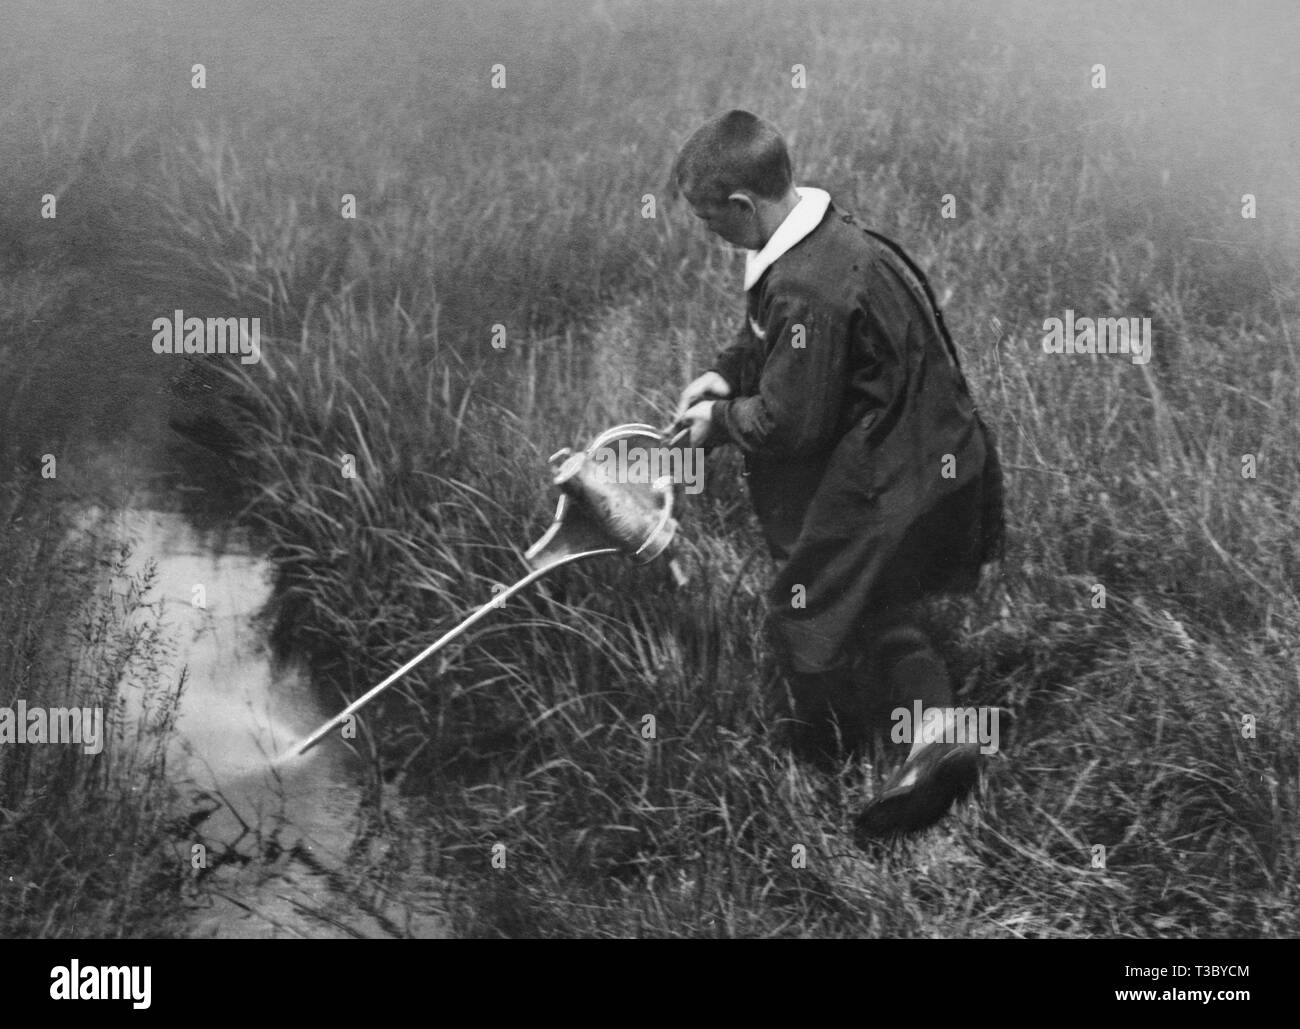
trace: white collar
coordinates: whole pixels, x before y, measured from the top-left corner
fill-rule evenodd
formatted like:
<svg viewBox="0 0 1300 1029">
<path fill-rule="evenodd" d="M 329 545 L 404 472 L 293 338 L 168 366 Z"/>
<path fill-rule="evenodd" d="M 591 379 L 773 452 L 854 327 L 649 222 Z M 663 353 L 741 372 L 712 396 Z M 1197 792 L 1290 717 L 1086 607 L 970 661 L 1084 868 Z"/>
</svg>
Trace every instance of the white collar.
<svg viewBox="0 0 1300 1029">
<path fill-rule="evenodd" d="M 822 189 L 798 187 L 797 192 L 800 199 L 760 251 L 747 250 L 744 278 L 745 291 L 752 289 L 764 272 L 781 257 L 809 234 L 820 224 L 830 204 L 830 195 Z"/>
</svg>

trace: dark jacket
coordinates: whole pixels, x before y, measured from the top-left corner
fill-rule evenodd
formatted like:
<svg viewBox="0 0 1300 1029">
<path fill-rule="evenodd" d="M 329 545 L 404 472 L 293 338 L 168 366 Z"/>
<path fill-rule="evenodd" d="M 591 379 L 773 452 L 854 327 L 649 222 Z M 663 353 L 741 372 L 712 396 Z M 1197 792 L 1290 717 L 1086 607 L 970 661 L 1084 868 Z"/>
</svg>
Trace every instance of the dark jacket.
<svg viewBox="0 0 1300 1029">
<path fill-rule="evenodd" d="M 777 645 L 791 671 L 823 672 L 850 660 L 852 647 L 867 643 L 876 627 L 927 594 L 974 589 L 981 564 L 998 554 L 1002 538 L 1002 481 L 994 444 L 977 413 L 946 329 L 925 277 L 896 244 L 865 229 L 832 205 L 816 228 L 775 262 L 747 293 L 747 322 L 737 342 L 719 356 L 714 368 L 732 385 L 733 397 L 714 406 L 715 431 L 745 452 L 751 496 L 772 553 L 783 565 L 768 595 Z"/>
</svg>

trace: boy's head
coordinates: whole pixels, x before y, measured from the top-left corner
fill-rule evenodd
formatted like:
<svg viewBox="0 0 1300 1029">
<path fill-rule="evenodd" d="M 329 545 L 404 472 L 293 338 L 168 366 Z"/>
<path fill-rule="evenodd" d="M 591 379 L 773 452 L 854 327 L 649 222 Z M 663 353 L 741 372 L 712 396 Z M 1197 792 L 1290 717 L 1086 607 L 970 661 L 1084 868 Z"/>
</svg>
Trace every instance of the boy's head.
<svg viewBox="0 0 1300 1029">
<path fill-rule="evenodd" d="M 724 200 L 733 192 L 741 189 L 767 200 L 779 200 L 789 192 L 793 179 L 791 163 L 784 139 L 773 126 L 748 111 L 733 110 L 709 120 L 689 137 L 678 154 L 674 170 L 676 184 L 686 195 L 708 200 Z"/>
<path fill-rule="evenodd" d="M 677 156 L 673 171 L 673 181 L 708 228 L 729 242 L 755 249 L 763 243 L 763 210 L 787 201 L 793 189 L 792 165 L 784 139 L 773 126 L 747 111 L 733 110 L 709 120 L 689 137 Z"/>
</svg>

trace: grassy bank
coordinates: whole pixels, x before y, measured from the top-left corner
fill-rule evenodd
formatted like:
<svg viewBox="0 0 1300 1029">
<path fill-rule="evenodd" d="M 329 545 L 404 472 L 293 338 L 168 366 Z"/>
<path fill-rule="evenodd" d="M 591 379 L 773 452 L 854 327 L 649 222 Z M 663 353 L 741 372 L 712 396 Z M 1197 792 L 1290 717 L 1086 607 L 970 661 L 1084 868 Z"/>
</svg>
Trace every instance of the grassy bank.
<svg viewBox="0 0 1300 1029">
<path fill-rule="evenodd" d="M 165 777 L 165 752 L 177 699 L 172 684 L 156 670 L 162 653 L 148 578 L 129 574 L 125 555 L 95 516 L 74 520 L 70 511 L 24 482 L 5 482 L 0 491 L 0 702 L 18 718 L 42 708 L 54 722 L 60 709 L 100 710 L 102 735 L 74 737 L 73 742 L 35 742 L 24 723 L 23 736 L 0 745 L 0 866 L 6 871 L 0 887 L 0 938 L 113 938 L 173 935 L 179 930 L 184 866 L 172 842 L 181 832 L 172 823 L 172 791 Z M 127 717 L 128 707 L 144 717 Z"/>
<path fill-rule="evenodd" d="M 160 61 L 135 74 L 135 107 L 97 117 L 123 205 L 96 209 L 132 247 L 122 265 L 193 314 L 260 315 L 269 327 L 259 365 L 212 362 L 241 465 L 257 487 L 246 514 L 275 544 L 279 641 L 312 656 L 324 689 L 355 696 L 522 570 L 521 552 L 550 518 L 545 455 L 620 420 L 662 421 L 677 390 L 731 334 L 740 310 L 738 258 L 711 245 L 664 188 L 675 145 L 704 117 L 733 104 L 761 112 L 790 134 L 798 175 L 903 244 L 931 271 L 981 408 L 1003 442 L 1013 539 L 1006 559 L 976 600 L 954 655 L 968 703 L 998 704 L 1008 716 L 980 805 L 913 845 L 879 856 L 853 850 L 846 829 L 873 787 L 867 774 L 818 777 L 769 744 L 775 688 L 762 677 L 760 591 L 769 573 L 733 460 L 718 459 L 684 520 L 690 587 L 677 590 L 660 571 L 595 565 L 518 601 L 375 706 L 362 747 L 374 774 L 400 779 L 417 820 L 393 832 L 418 839 L 458 898 L 458 931 L 486 935 L 1291 935 L 1299 928 L 1297 640 L 1297 319 L 1294 184 L 1267 61 L 1217 70 L 1205 41 L 1225 34 L 1273 54 L 1263 20 L 1232 22 L 1193 7 L 1171 30 L 1158 9 L 1116 20 L 1050 5 L 1009 4 L 978 20 L 935 5 L 666 4 L 558 18 L 555 7 L 449 6 L 371 21 L 332 9 L 294 25 L 250 7 L 168 23 L 151 47 L 187 66 L 234 16 L 242 46 L 221 49 L 204 92 Z M 1153 363 L 1043 354 L 1041 323 L 1070 309 L 1087 316 L 1151 317 Z M 1259 195 L 1260 217 L 1240 217 L 1243 193 Z M 1089 87 L 1095 62 L 1107 63 L 1107 89 Z M 357 219 L 339 217 L 344 193 L 357 197 Z M 807 89 L 791 88 L 794 64 L 806 66 Z"/>
</svg>

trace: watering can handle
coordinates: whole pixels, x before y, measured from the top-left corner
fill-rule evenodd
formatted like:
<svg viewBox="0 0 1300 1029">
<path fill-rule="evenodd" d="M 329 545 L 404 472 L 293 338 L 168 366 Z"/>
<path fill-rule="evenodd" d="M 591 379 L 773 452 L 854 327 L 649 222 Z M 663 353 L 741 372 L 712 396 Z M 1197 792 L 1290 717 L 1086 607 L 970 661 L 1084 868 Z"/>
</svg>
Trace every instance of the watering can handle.
<svg viewBox="0 0 1300 1029">
<path fill-rule="evenodd" d="M 661 434 L 669 449 L 675 448 L 688 439 L 690 434 L 690 426 L 685 427 L 673 434 L 673 430 L 677 428 L 677 423 L 673 423 Z"/>
</svg>

